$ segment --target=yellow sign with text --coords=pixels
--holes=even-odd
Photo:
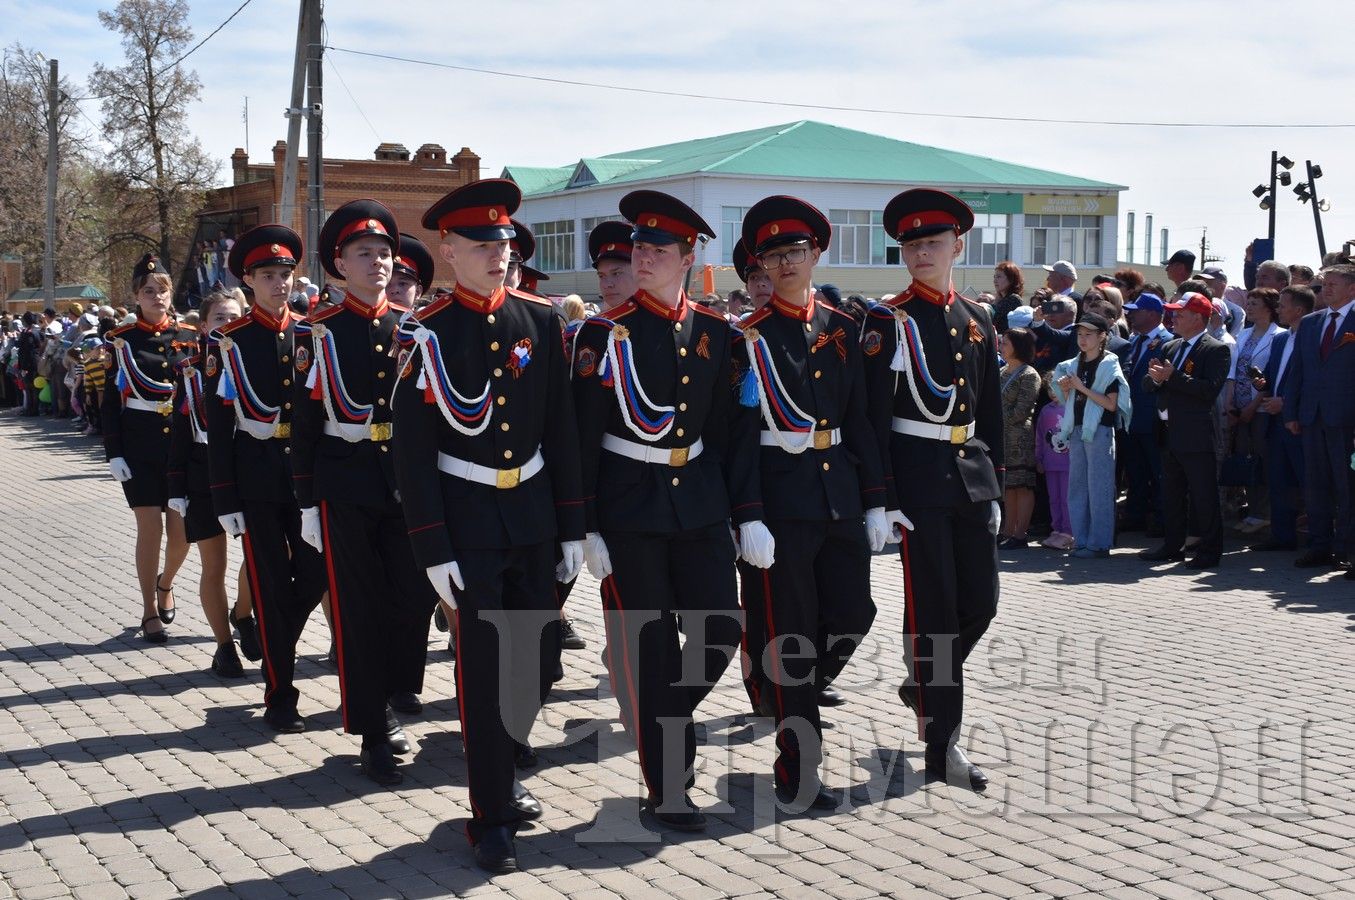
[[[1116,215],[1118,207],[1118,195],[1035,194],[1024,197],[1024,213],[1028,215],[1086,215],[1107,216]]]

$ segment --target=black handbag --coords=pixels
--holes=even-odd
[[[1218,480],[1219,487],[1252,487],[1261,483],[1263,471],[1263,462],[1261,456],[1240,453],[1228,456],[1221,462]]]

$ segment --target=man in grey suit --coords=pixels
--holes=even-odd
[[[1350,507],[1355,493],[1355,474],[1351,468],[1352,446],[1355,442],[1355,316],[1350,315],[1355,302],[1355,265],[1341,264],[1323,269],[1322,296],[1327,308],[1305,315],[1297,331],[1290,374],[1284,388],[1284,416],[1286,429],[1302,439],[1306,475],[1305,496],[1309,521],[1310,548],[1296,562],[1297,566],[1315,568],[1348,567],[1355,544],[1355,518]]]
[[[1227,346],[1206,332],[1213,311],[1212,300],[1193,290],[1165,308],[1174,311],[1173,329],[1178,337],[1163,346],[1161,357],[1150,361],[1142,387],[1156,396],[1159,415],[1165,414],[1166,438],[1163,459],[1165,516],[1163,545],[1140,553],[1140,559],[1157,562],[1183,559],[1189,509],[1201,535],[1196,554],[1186,565],[1198,569],[1217,567],[1221,557],[1222,529],[1217,480],[1216,445],[1218,438],[1213,407],[1230,372],[1231,356]]]

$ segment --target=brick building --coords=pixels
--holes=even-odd
[[[325,159],[323,177],[324,203],[328,212],[353,199],[374,198],[391,208],[401,228],[435,247],[439,237],[418,225],[424,211],[446,192],[480,178],[480,157],[465,146],[451,158],[440,144],[424,144],[412,153],[401,144],[385,143],[376,148],[372,159]],[[276,221],[281,204],[286,145],[280,140],[273,146],[271,163],[251,162],[245,150],[237,148],[231,157],[233,176],[231,185],[208,192],[194,244],[205,240],[214,242],[223,231],[234,236],[256,225]],[[305,237],[304,214],[309,171],[306,158],[299,159],[293,220],[287,224]],[[439,261],[435,284],[451,286],[452,273]],[[186,277],[178,292],[182,295],[190,290]]]

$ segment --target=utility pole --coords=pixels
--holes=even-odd
[[[1201,269],[1210,261],[1207,252],[1207,227],[1202,229],[1202,234],[1200,244],[1200,254],[1199,256]]]
[[[245,128],[245,143],[244,147],[248,157],[250,147],[249,132],[249,115],[248,96],[246,95],[244,99],[244,103],[243,120]]]
[[[322,284],[325,280],[319,254],[319,235],[325,219],[323,199],[322,106],[323,0],[310,0],[311,9],[307,25],[309,34],[307,60],[308,64],[308,180],[307,225],[305,240],[307,250],[309,275],[313,283]]]
[[[1268,208],[1268,236],[1273,250],[1276,231],[1276,208],[1278,204],[1277,194],[1278,162],[1279,155],[1278,151],[1272,151],[1271,161],[1269,191],[1270,204]]]
[[[1306,160],[1308,179],[1307,183],[1309,199],[1312,205],[1319,250],[1319,259],[1326,256],[1326,249],[1325,238],[1321,219],[1322,205],[1323,201],[1320,201],[1316,192],[1316,180],[1321,174],[1320,166],[1315,167],[1311,160]]]
[[[301,120],[304,113],[302,106],[306,81],[307,47],[309,40],[308,12],[313,0],[301,0],[300,7],[290,104],[285,113],[288,123],[282,194],[275,215],[277,223],[293,228],[297,185],[297,175]]]
[[[43,268],[43,295],[47,307],[54,307],[55,297],[56,213],[56,199],[58,176],[58,139],[60,92],[59,87],[58,60],[49,60],[48,114],[48,145],[46,203],[46,235]]]

